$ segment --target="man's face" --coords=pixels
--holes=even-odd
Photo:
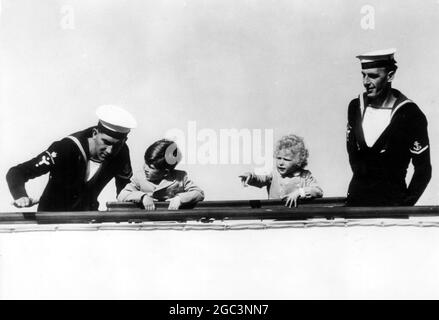
[[[366,90],[367,98],[376,98],[383,94],[390,85],[390,83],[393,78],[394,71],[389,72],[386,68],[382,67],[381,68],[377,68],[363,69],[362,72],[363,80],[363,84]]]
[[[91,151],[91,156],[95,159],[99,161],[103,161],[107,159],[112,156],[116,155],[120,150],[125,140],[126,139],[117,139],[110,136],[106,134],[99,132],[96,129],[93,133],[94,147]]]

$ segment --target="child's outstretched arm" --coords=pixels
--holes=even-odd
[[[261,188],[270,185],[272,180],[272,175],[258,175],[254,173],[248,172],[245,173],[239,176],[244,187],[247,187],[248,185],[257,187]]]

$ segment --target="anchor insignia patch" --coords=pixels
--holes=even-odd
[[[54,152],[49,153],[47,150],[44,155],[42,155],[40,162],[39,161],[36,165],[35,163],[35,167],[38,167],[42,165],[46,165],[48,166],[55,163],[54,157],[55,159],[58,153]]]
[[[424,146],[423,146],[417,141],[416,140],[413,144],[412,148],[410,150],[411,153],[416,154],[420,154],[428,148],[428,145]]]

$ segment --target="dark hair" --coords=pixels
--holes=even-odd
[[[173,170],[181,160],[181,153],[177,146],[176,142],[166,139],[162,139],[155,142],[147,148],[144,157],[145,163],[149,166],[154,166],[154,168],[161,170]]]
[[[393,59],[387,63],[385,67],[387,72],[392,72],[390,71],[396,72],[397,68],[398,70],[397,61]]]

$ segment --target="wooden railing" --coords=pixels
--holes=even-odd
[[[343,198],[324,198],[302,203],[296,208],[287,208],[282,201],[272,200],[218,201],[208,201],[199,203],[195,208],[170,211],[166,209],[168,203],[157,203],[156,211],[146,211],[128,203],[109,203],[108,211],[62,212],[20,212],[0,213],[0,224],[56,224],[89,223],[122,222],[171,221],[182,221],[195,220],[203,222],[210,222],[214,220],[285,220],[328,219],[342,218],[347,219],[390,218],[406,218],[420,216],[439,216],[439,206],[391,207],[345,207]]]

